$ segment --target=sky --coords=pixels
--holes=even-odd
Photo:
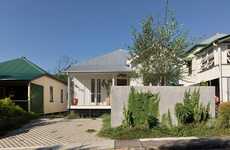
[[[68,56],[80,62],[102,54],[107,53],[119,48],[126,49],[132,44],[132,28],[140,29],[142,20],[151,15],[156,18],[164,15],[165,0],[0,0],[0,61],[3,61],[24,56],[41,67],[48,71],[53,72],[57,65],[57,61],[63,56]],[[230,0],[169,0],[169,8],[173,10],[178,21],[188,33],[189,38],[196,38],[205,36],[209,36],[217,32],[222,33],[230,33],[230,8]]]

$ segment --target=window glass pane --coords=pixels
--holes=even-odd
[[[100,104],[101,100],[101,80],[99,78],[97,81],[97,102],[99,102]]]
[[[61,103],[63,103],[63,89],[61,89]]]
[[[91,79],[91,102],[94,103],[95,101],[95,79]]]
[[[53,102],[53,88],[54,87],[50,86],[50,102]]]

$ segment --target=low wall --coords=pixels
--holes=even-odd
[[[212,117],[216,116],[215,115],[215,103],[214,99],[215,95],[215,89],[214,87],[200,86],[191,86],[187,87],[181,86],[142,86],[138,87],[134,87],[135,89],[139,91],[146,92],[159,93],[160,98],[159,107],[160,119],[163,114],[168,112],[169,109],[172,116],[172,120],[175,125],[176,123],[175,110],[175,104],[183,101],[184,93],[188,90],[192,91],[196,89],[199,89],[200,93],[200,102],[206,105],[206,104],[210,103],[210,112]],[[123,112],[124,104],[126,107],[128,100],[129,93],[131,87],[129,86],[113,86],[111,90],[112,105],[111,114],[111,123],[112,127],[116,127],[120,125],[121,125],[123,118]]]

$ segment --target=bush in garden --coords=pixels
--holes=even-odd
[[[125,117],[123,122],[124,124],[124,126],[133,127],[152,127],[157,125],[158,123],[158,118],[157,120],[158,115],[159,103],[159,98],[158,94],[153,94],[149,92],[145,93],[136,91],[132,86],[129,96],[128,101],[128,105],[127,109],[124,109],[124,115]]]
[[[38,117],[36,114],[27,112],[20,107],[16,105],[8,98],[0,100],[0,134],[2,134],[6,132],[8,130],[12,129],[17,128],[33,119]]]
[[[171,128],[173,127],[171,115],[170,111],[168,109],[168,113],[163,114],[161,120],[161,122],[162,126],[166,127]]]
[[[159,121],[156,117],[152,115],[148,115],[147,120],[149,130],[150,129],[154,128],[154,127],[158,126],[159,122]]]
[[[184,98],[182,103],[177,103],[175,107],[176,116],[178,120],[179,123],[182,124],[199,123],[207,121],[209,118],[210,103],[206,106],[202,106],[204,105],[200,103],[200,97],[199,90],[195,90],[191,93],[190,91],[186,91],[184,95]]]
[[[230,102],[223,102],[225,103],[221,103],[219,107],[219,109],[217,121],[217,126],[220,127],[225,128],[229,128],[230,126]]]
[[[130,127],[128,128],[134,127],[134,120],[132,112],[131,112],[127,110],[126,109],[124,106],[124,118],[123,123],[122,123],[124,127]]]

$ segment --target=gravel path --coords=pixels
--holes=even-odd
[[[8,134],[7,136],[0,139],[0,149],[6,150],[19,149],[36,149],[42,147],[46,149],[86,149],[84,148],[91,149],[106,149],[113,148],[114,144],[113,140],[101,138],[96,135],[102,126],[102,119],[98,118],[99,119],[69,119],[60,118],[56,119],[40,119],[28,124],[22,128],[14,131]]]

